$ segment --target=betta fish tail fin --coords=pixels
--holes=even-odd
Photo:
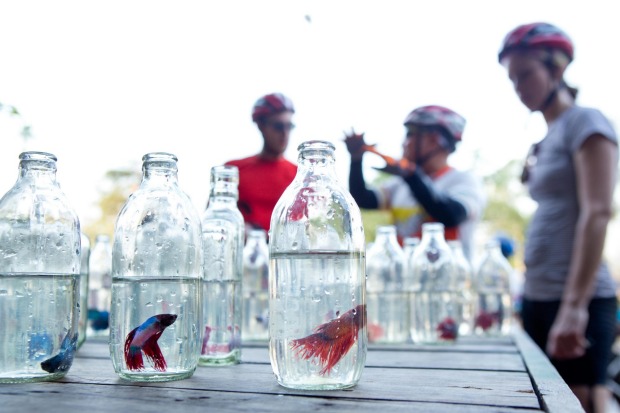
[[[338,318],[334,319],[319,326],[315,329],[315,333],[300,339],[291,340],[291,347],[296,353],[300,357],[306,360],[316,358],[322,367],[319,374],[324,375],[330,373],[333,368],[355,343],[360,329],[365,325],[366,321],[365,306],[361,305],[354,309],[350,310]]]
[[[126,339],[124,349],[124,353],[127,366],[130,370],[140,370],[144,368],[144,364],[141,349],[139,346],[131,345],[138,328],[136,328],[129,333]]]
[[[155,334],[145,342],[142,349],[147,358],[152,362],[155,370],[160,371],[166,371],[167,364],[163,355],[158,345],[157,341],[162,333],[158,333],[160,334]]]

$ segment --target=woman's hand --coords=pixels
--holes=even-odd
[[[590,344],[586,338],[585,333],[589,317],[587,308],[579,305],[562,304],[549,333],[546,350],[548,355],[552,358],[561,359],[566,359],[577,358],[584,355],[587,348]]]

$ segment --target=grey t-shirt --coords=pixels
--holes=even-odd
[[[618,140],[613,127],[599,110],[575,106],[563,112],[550,126],[546,137],[536,145],[536,162],[530,170],[528,181],[530,195],[539,204],[527,232],[525,250],[526,277],[524,291],[524,296],[529,299],[546,301],[561,299],[568,274],[579,210],[573,157],[588,137],[596,133],[601,134],[617,144]],[[615,297],[615,284],[606,265],[603,261],[597,271],[594,297]]]

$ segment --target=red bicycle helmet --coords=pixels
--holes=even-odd
[[[506,35],[498,55],[498,59],[500,63],[510,52],[517,50],[542,49],[558,49],[565,53],[569,60],[569,62],[573,60],[574,50],[572,41],[564,32],[555,26],[548,23],[538,22],[518,26]]]
[[[258,99],[254,105],[252,112],[252,120],[256,122],[270,115],[287,111],[293,113],[295,112],[292,101],[284,95],[280,93],[272,93],[264,96]]]
[[[461,115],[447,108],[436,105],[430,105],[417,108],[410,113],[405,120],[403,125],[441,126],[456,142],[461,141],[464,128],[466,121]]]

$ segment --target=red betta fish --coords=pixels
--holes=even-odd
[[[486,331],[492,327],[495,323],[499,323],[499,314],[496,312],[487,312],[482,310],[475,319],[475,326],[482,328],[483,331]]]
[[[314,189],[310,187],[303,187],[297,194],[295,200],[293,204],[289,209],[289,215],[291,220],[295,221],[299,221],[304,217],[308,217],[308,197],[314,193]]]
[[[437,327],[437,331],[439,334],[439,338],[446,340],[455,340],[458,334],[458,330],[457,326],[455,322],[451,317],[446,317]]]
[[[308,360],[313,357],[317,357],[320,365],[324,368],[318,373],[322,375],[328,374],[339,361],[350,349],[357,340],[359,329],[364,327],[366,323],[366,305],[360,305],[348,311],[337,318],[320,325],[315,329],[315,333],[303,338],[292,340],[291,347],[299,357]]]
[[[157,342],[165,328],[173,324],[178,316],[174,314],[160,314],[149,318],[143,323],[128,334],[125,343],[124,349],[125,359],[127,366],[130,370],[143,370],[144,364],[142,353],[143,351],[146,356],[153,364],[156,371],[165,371],[167,366]]]

